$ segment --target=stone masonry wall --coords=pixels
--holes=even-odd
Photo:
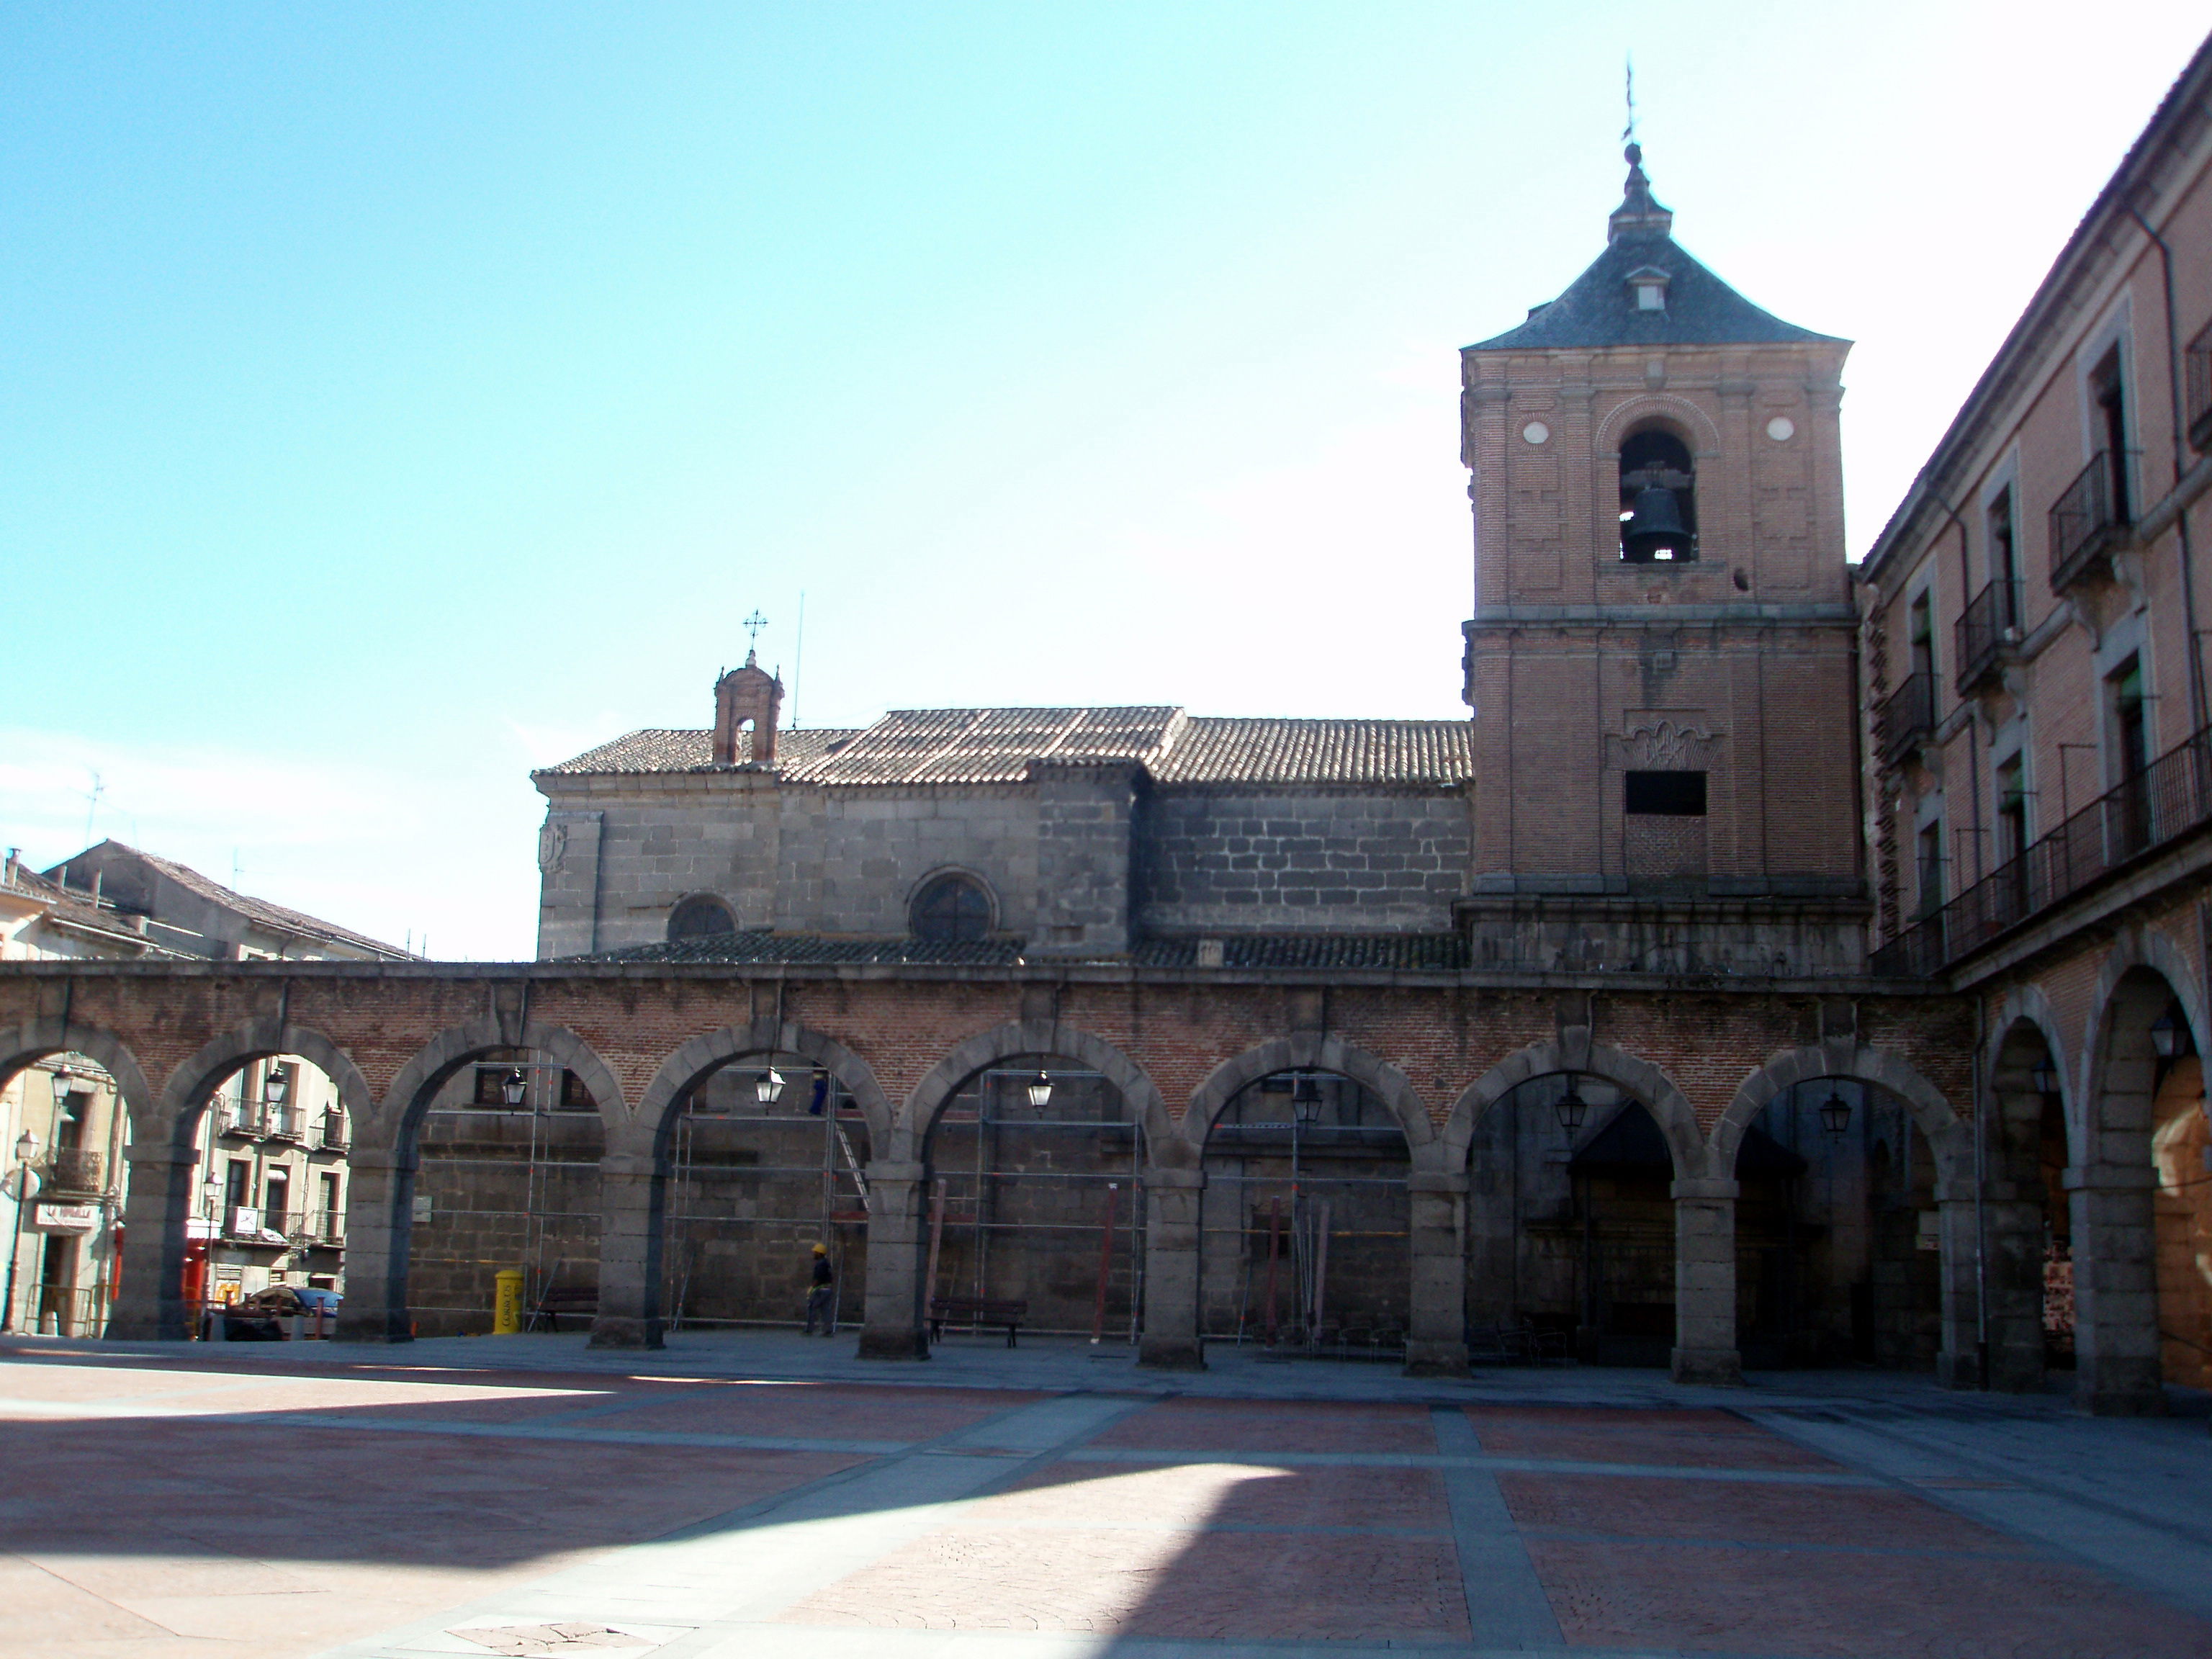
[[[1147,805],[1139,846],[1142,927],[1164,930],[1446,929],[1451,926],[1451,901],[1465,889],[1472,848],[1468,798],[1459,791],[1407,793],[1157,790]]]

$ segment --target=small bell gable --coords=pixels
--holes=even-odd
[[[780,708],[784,692],[780,678],[761,669],[750,651],[743,667],[724,673],[715,684],[716,708],[713,738],[713,762],[719,766],[749,765],[766,768],[775,763]]]

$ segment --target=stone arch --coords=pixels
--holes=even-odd
[[[1775,1054],[1739,1087],[1711,1132],[1707,1152],[1709,1172],[1717,1178],[1731,1179],[1742,1137],[1771,1100],[1798,1083],[1820,1078],[1848,1078],[1875,1084],[1905,1102],[1935,1156],[1944,1182],[1956,1192],[1971,1193],[1973,1179],[1971,1124],[1951,1106],[1946,1097],[1911,1066],[1887,1052],[1854,1042],[1848,1048],[1837,1044],[1800,1048]]]
[[[1405,1073],[1376,1055],[1341,1039],[1317,1033],[1303,1033],[1269,1040],[1218,1065],[1194,1091],[1181,1121],[1181,1134],[1194,1149],[1203,1149],[1215,1118],[1243,1088],[1267,1076],[1289,1069],[1330,1071],[1358,1083],[1376,1096],[1397,1120],[1419,1168],[1428,1164],[1423,1152],[1434,1146],[1439,1137],[1425,1104]]]
[[[489,1048],[520,1048],[538,1051],[577,1075],[593,1100],[611,1141],[626,1131],[633,1115],[614,1073],[583,1038],[565,1026],[487,1018],[450,1028],[432,1037],[398,1072],[386,1092],[376,1121],[382,1146],[398,1148],[416,1131],[439,1088],[461,1066]]]
[[[1719,454],[1723,447],[1720,431],[1709,415],[1689,399],[1664,392],[1639,394],[1627,398],[1607,414],[1592,435],[1595,453],[1601,457],[1617,453],[1629,429],[1647,421],[1660,420],[1673,422],[1691,438],[1692,457],[1702,459]]]
[[[2041,985],[2030,982],[2013,987],[2004,997],[1989,1026],[1984,1050],[1984,1075],[1993,1075],[2000,1057],[2015,1032],[2022,1026],[2032,1027],[2039,1035],[2058,1077],[2060,1095],[2070,1122],[2080,1094],[2079,1079],[2073,1073],[2073,1063],[2080,1055],[2070,1054],[2059,1019]]]
[[[96,1060],[114,1079],[131,1121],[134,1137],[143,1137],[157,1121],[157,1097],[134,1054],[117,1034],[103,1027],[53,1018],[33,1019],[0,1031],[0,1080],[4,1080],[39,1059],[58,1053],[79,1052]]]
[[[2075,1162],[2085,1165],[2102,1157],[2102,1103],[2111,1091],[2111,1068],[2115,1039],[2154,1023],[2166,1003],[2148,988],[2145,975],[2154,975],[2163,981],[2170,1000],[2179,1002],[2200,1057],[2212,1053],[2212,1018],[2209,1018],[2202,987],[2179,946],[2160,929],[2136,927],[2125,931],[2115,943],[2100,972],[2080,1056],[2081,1087],[2076,1109],[2069,1114]]]
[[[1118,1048],[1095,1035],[1051,1019],[1010,1022],[968,1038],[946,1054],[918,1084],[896,1116],[883,1156],[896,1160],[916,1159],[938,1115],[966,1079],[999,1061],[1024,1055],[1042,1054],[1071,1060],[1104,1076],[1133,1109],[1149,1143],[1155,1150],[1175,1136],[1175,1126],[1158,1089],[1148,1074]]]
[[[645,1153],[657,1149],[676,1103],[708,1073],[741,1057],[779,1053],[800,1054],[832,1075],[846,1088],[866,1116],[872,1146],[885,1144],[894,1131],[895,1112],[872,1068],[864,1059],[830,1037],[793,1022],[763,1018],[743,1026],[730,1026],[692,1038],[671,1053],[641,1094],[636,1111],[624,1132],[624,1150]]]
[[[1707,1172],[1707,1148],[1692,1107],[1677,1086],[1656,1066],[1584,1035],[1571,1032],[1566,1038],[1534,1042],[1499,1063],[1462,1093],[1452,1107],[1442,1134],[1443,1152],[1449,1169],[1462,1170],[1470,1158],[1475,1129],[1483,1116],[1515,1088],[1535,1078],[1568,1072],[1601,1079],[1627,1091],[1650,1112],[1669,1145],[1678,1179],[1696,1179]]]
[[[246,1023],[215,1038],[173,1070],[161,1094],[159,1115],[179,1147],[191,1145],[198,1126],[198,1111],[217,1084],[249,1061],[280,1054],[295,1054],[310,1061],[331,1079],[349,1121],[358,1124],[369,1121],[376,1104],[373,1090],[354,1060],[323,1032],[270,1015]]]

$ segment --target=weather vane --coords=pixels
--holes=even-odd
[[[1623,141],[1632,143],[1635,142],[1636,112],[1633,87],[1633,67],[1632,56],[1626,59],[1626,81],[1625,94],[1626,114],[1626,123],[1622,136]]]
[[[757,647],[757,634],[769,624],[769,621],[757,607],[753,613],[742,623],[749,633],[749,654]]]

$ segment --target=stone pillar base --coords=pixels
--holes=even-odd
[[[1206,1370],[1202,1343],[1194,1339],[1155,1337],[1146,1334],[1140,1341],[1137,1364],[1144,1368],[1177,1371],[1198,1371]]]
[[[1672,1351],[1671,1379],[1677,1383],[1722,1386],[1740,1386],[1743,1380],[1740,1352],[1731,1348],[1695,1348],[1676,1347]]]
[[[864,1328],[858,1344],[857,1356],[861,1358],[900,1361],[925,1361],[931,1358],[926,1333],[919,1328],[884,1331]]]
[[[1936,1362],[1936,1377],[1939,1387],[1948,1389],[1970,1391],[1980,1390],[1982,1384],[1978,1361],[1975,1354],[1945,1352],[1938,1355]]]
[[[1407,1344],[1404,1375],[1417,1377],[1465,1377],[1470,1373],[1466,1347],[1461,1343],[1410,1340]]]
[[[415,1340],[410,1325],[402,1320],[384,1315],[366,1313],[349,1318],[342,1310],[331,1340],[342,1343],[384,1345],[411,1342]]]
[[[2078,1385],[2073,1398],[2077,1407],[2093,1415],[2120,1417],[2161,1416],[2166,1413],[2166,1402],[2162,1389],[2136,1387],[2099,1388],[2089,1385]]]
[[[662,1322],[659,1318],[643,1319],[603,1315],[595,1315],[587,1346],[592,1349],[659,1350],[663,1347]]]

